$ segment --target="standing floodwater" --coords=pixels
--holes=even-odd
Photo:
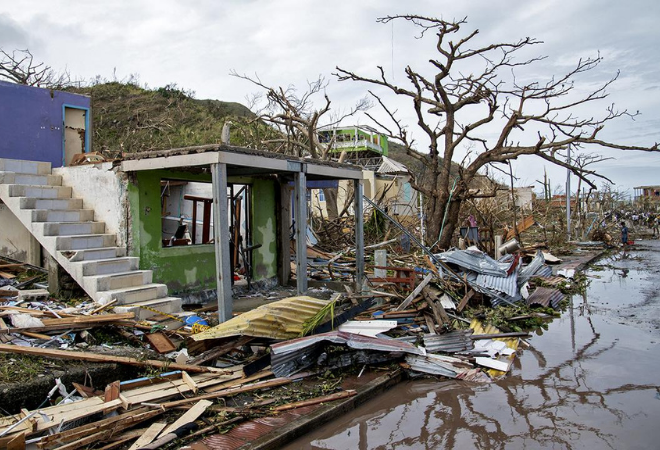
[[[549,326],[548,330],[530,340],[531,346],[518,356],[510,374],[504,379],[488,385],[476,385],[458,381],[413,381],[405,382],[340,419],[321,427],[290,445],[288,449],[459,449],[482,448],[530,449],[542,448],[563,449],[660,449],[660,265],[660,241],[645,241],[629,251],[612,255],[587,272],[591,283],[585,296],[573,296],[571,307]]]

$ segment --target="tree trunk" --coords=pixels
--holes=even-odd
[[[339,216],[337,201],[338,193],[338,188],[324,188],[323,191],[325,199],[326,205],[326,209],[328,220],[332,221],[336,220]]]
[[[432,197],[427,204],[427,242],[431,243],[438,242],[432,249],[437,250],[439,249],[444,250],[450,248],[452,239],[457,226],[459,225],[459,216],[461,204],[460,192],[455,191],[447,209],[446,207],[449,196],[447,192],[445,195],[440,194],[436,197]],[[445,217],[445,209],[448,210]]]

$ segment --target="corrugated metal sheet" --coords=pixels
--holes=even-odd
[[[507,277],[487,275],[488,274],[479,274],[474,283],[484,288],[497,291],[505,294],[511,297],[515,297],[518,293],[518,270],[514,269],[511,275]]]
[[[498,262],[481,251],[475,250],[453,250],[433,255],[438,259],[446,263],[450,263],[480,274],[486,274],[496,276],[506,277],[507,273],[511,266],[512,262]]]
[[[541,250],[538,250],[535,256],[530,263],[521,270],[518,279],[519,286],[521,286],[528,281],[539,270],[543,267],[545,263],[545,259]]]
[[[278,376],[288,376],[316,363],[322,344],[326,342],[344,345],[357,350],[368,350],[372,351],[406,353],[423,355],[426,353],[425,349],[416,347],[411,343],[389,338],[378,338],[337,331],[326,333],[291,340],[271,345],[271,370]]]
[[[553,309],[559,309],[560,302],[564,300],[565,296],[562,292],[556,289],[541,287],[537,287],[533,293],[528,297],[527,301],[527,305],[532,305],[537,304],[545,307],[552,306]]]
[[[318,313],[322,308],[328,304],[330,300],[323,300],[305,296],[298,296],[285,299],[265,305],[244,313],[225,322],[202,332],[191,336],[192,340],[199,341],[236,336],[248,336],[277,339],[290,339],[300,336],[304,323]]]
[[[428,354],[424,356],[416,355],[406,355],[406,361],[414,371],[443,376],[451,378],[457,378],[474,368],[473,365],[460,359],[448,356]]]
[[[490,334],[498,334],[502,332],[499,329],[492,325],[488,325],[484,326],[482,322],[477,319],[473,319],[469,327],[474,331],[473,335]],[[511,350],[517,351],[519,344],[519,338],[514,337],[512,338],[495,338],[493,339],[503,341]],[[493,378],[498,378],[503,376],[507,373],[493,369],[489,369],[485,371]],[[515,354],[505,358],[501,358],[502,360],[506,359],[507,360],[512,361],[515,356]]]
[[[381,164],[376,172],[378,173],[392,174],[397,173],[408,173],[407,167],[401,163],[391,159],[383,155]]]
[[[423,344],[427,351],[431,353],[436,353],[443,352],[448,353],[467,352],[473,349],[473,341],[470,337],[474,331],[470,329],[471,330],[459,330],[444,334],[437,335],[429,334],[425,334],[423,337]]]
[[[397,327],[398,323],[396,320],[375,320],[373,321],[349,321],[339,326],[338,330],[350,333],[371,336],[375,337],[376,335]]]

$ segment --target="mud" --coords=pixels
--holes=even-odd
[[[568,310],[545,331],[530,339],[531,347],[520,354],[510,374],[504,379],[488,385],[471,385],[463,382],[429,380],[404,382],[382,396],[290,444],[284,449],[465,449],[469,448],[498,449],[593,449],[658,448],[660,433],[657,419],[660,415],[660,327],[660,241],[643,241],[624,253],[615,253],[586,272],[591,281],[585,296],[575,296]]]

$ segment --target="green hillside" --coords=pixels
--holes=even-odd
[[[219,143],[223,126],[226,120],[233,121],[231,144],[254,147],[254,139],[273,132],[262,124],[252,123],[255,116],[248,108],[238,103],[194,99],[188,93],[173,86],[150,90],[130,83],[108,82],[87,87],[69,89],[74,92],[91,96],[92,100],[92,110],[93,150],[112,156],[117,156],[122,152],[135,152]]]

